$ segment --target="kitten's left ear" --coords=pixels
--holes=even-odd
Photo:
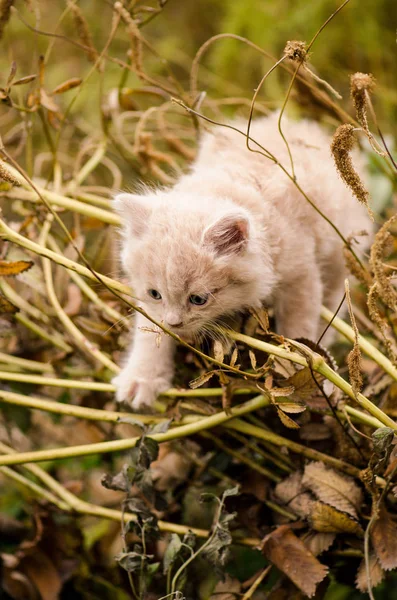
[[[217,254],[225,255],[230,254],[237,254],[243,250],[247,244],[249,237],[249,220],[244,214],[235,212],[228,214],[222,217],[205,230],[203,236],[203,243],[213,248]]]
[[[113,206],[121,217],[125,235],[140,238],[147,229],[147,223],[151,213],[152,208],[147,197],[128,193],[123,193],[116,196],[113,201]]]

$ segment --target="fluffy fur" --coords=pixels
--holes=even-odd
[[[218,128],[203,137],[199,152],[190,172],[182,177],[173,188],[151,191],[142,196],[123,194],[116,197],[114,204],[122,219],[124,227],[122,262],[135,293],[147,313],[183,337],[191,339],[227,315],[263,304],[274,305],[277,330],[288,338],[305,337],[315,340],[319,332],[319,315],[322,302],[333,310],[342,298],[345,273],[341,241],[329,224],[315,211],[276,164],[246,148],[244,136],[230,130]],[[338,177],[329,150],[329,136],[315,122],[285,122],[284,129],[292,151],[297,180],[305,192],[346,237],[352,233],[372,229],[368,216]],[[141,329],[153,326],[139,313],[136,318],[133,343],[123,370],[114,380],[119,401],[131,399],[134,408],[152,404],[157,394],[170,386],[173,374],[173,339],[163,334],[159,347],[156,343],[156,335]],[[289,169],[289,159],[285,145],[277,130],[277,114],[252,122],[251,136],[274,154],[285,167]],[[203,306],[194,305],[189,299],[193,294],[209,298]],[[162,299],[152,299],[148,290],[158,290]],[[236,121],[234,125],[244,131],[247,123]]]

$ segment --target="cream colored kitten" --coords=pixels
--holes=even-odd
[[[218,128],[203,137],[198,156],[189,172],[172,189],[160,189],[141,196],[125,193],[117,196],[113,204],[121,216],[124,228],[122,262],[136,296],[147,313],[172,331],[188,339],[218,319],[246,308],[272,304],[275,310],[277,330],[288,338],[304,337],[316,340],[320,330],[319,314],[322,303],[334,310],[342,297],[345,272],[341,241],[329,224],[316,212],[278,166],[266,158],[247,149],[244,136],[227,129]],[[345,236],[364,229],[371,230],[371,224],[365,211],[338,177],[330,153],[330,138],[315,122],[289,122],[284,119],[284,130],[292,151],[297,180],[305,192]],[[155,334],[141,328],[154,328],[149,321],[137,313],[133,343],[123,370],[113,381],[117,387],[117,401],[132,400],[133,409],[152,404],[159,393],[170,387],[173,375],[174,339],[164,334],[158,347]],[[286,168],[290,168],[286,147],[277,130],[277,114],[252,122],[251,136],[274,154]],[[244,131],[247,122],[237,121],[232,124]]]

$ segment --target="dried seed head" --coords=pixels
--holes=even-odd
[[[353,241],[357,236],[368,235],[367,231],[361,231],[347,238],[348,246],[343,246],[343,252],[345,260],[345,264],[348,271],[362,284],[366,287],[372,286],[373,281],[372,277],[369,271],[363,267],[354,254],[351,252],[350,247]]]
[[[122,4],[121,2],[115,2],[114,8],[120,15],[127,27],[127,29],[130,39],[131,46],[130,59],[135,69],[138,76],[142,79],[143,71],[142,37],[138,26],[126,8]]]
[[[385,255],[390,254],[391,248],[391,242],[394,240],[388,230],[397,219],[397,215],[393,215],[381,228],[377,233],[373,244],[371,248],[369,264],[374,274],[374,277],[377,284],[377,291],[380,298],[384,303],[388,307],[392,310],[397,310],[397,291],[391,282],[390,274],[383,263]]]
[[[0,0],[0,39],[1,39],[4,29],[9,20],[11,8],[14,3],[14,0]]]
[[[13,185],[18,186],[22,185],[20,183],[14,176],[6,167],[4,163],[0,162],[0,180],[5,181],[12,184]]]
[[[366,111],[367,111],[367,107],[366,92],[372,93],[375,84],[375,80],[371,74],[356,73],[350,77],[350,91],[354,107],[356,111],[357,119],[367,134],[369,134]]]
[[[353,348],[349,353],[347,359],[350,381],[355,397],[361,391],[363,383],[361,359],[361,353],[359,345],[359,333],[354,314],[351,299],[348,279],[345,279],[345,285],[346,299],[350,318],[354,334],[354,344]]]
[[[354,127],[349,124],[343,124],[337,128],[331,143],[331,150],[337,170],[341,178],[360,202],[366,206],[372,218],[372,213],[368,205],[368,201],[369,195],[353,165],[350,153],[355,144]]]
[[[376,83],[375,79],[372,74],[367,74],[358,72],[350,76],[351,92],[352,95],[366,90],[370,93],[372,93]]]
[[[293,61],[301,62],[305,62],[307,59],[306,42],[299,41],[293,40],[295,41],[287,41],[286,45],[284,49],[284,55]]]
[[[376,281],[369,290],[367,297],[367,303],[369,315],[371,320],[378,328],[382,335],[387,353],[390,359],[395,363],[396,361],[396,355],[392,341],[391,341],[389,328],[386,320],[380,311],[379,303],[380,297],[378,289],[378,284]]]
[[[88,48],[85,51],[90,62],[95,62],[98,56],[98,53],[93,43],[92,37],[89,29],[88,24],[80,8],[70,0],[68,0],[68,8],[71,10],[75,24],[78,36],[82,44]]]

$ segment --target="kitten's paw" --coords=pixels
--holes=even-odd
[[[145,407],[149,408],[153,406],[156,399],[159,394],[170,387],[170,383],[163,378],[149,379],[135,376],[133,373],[123,371],[111,381],[116,387],[116,402],[126,402],[130,403],[133,409],[137,411]]]

